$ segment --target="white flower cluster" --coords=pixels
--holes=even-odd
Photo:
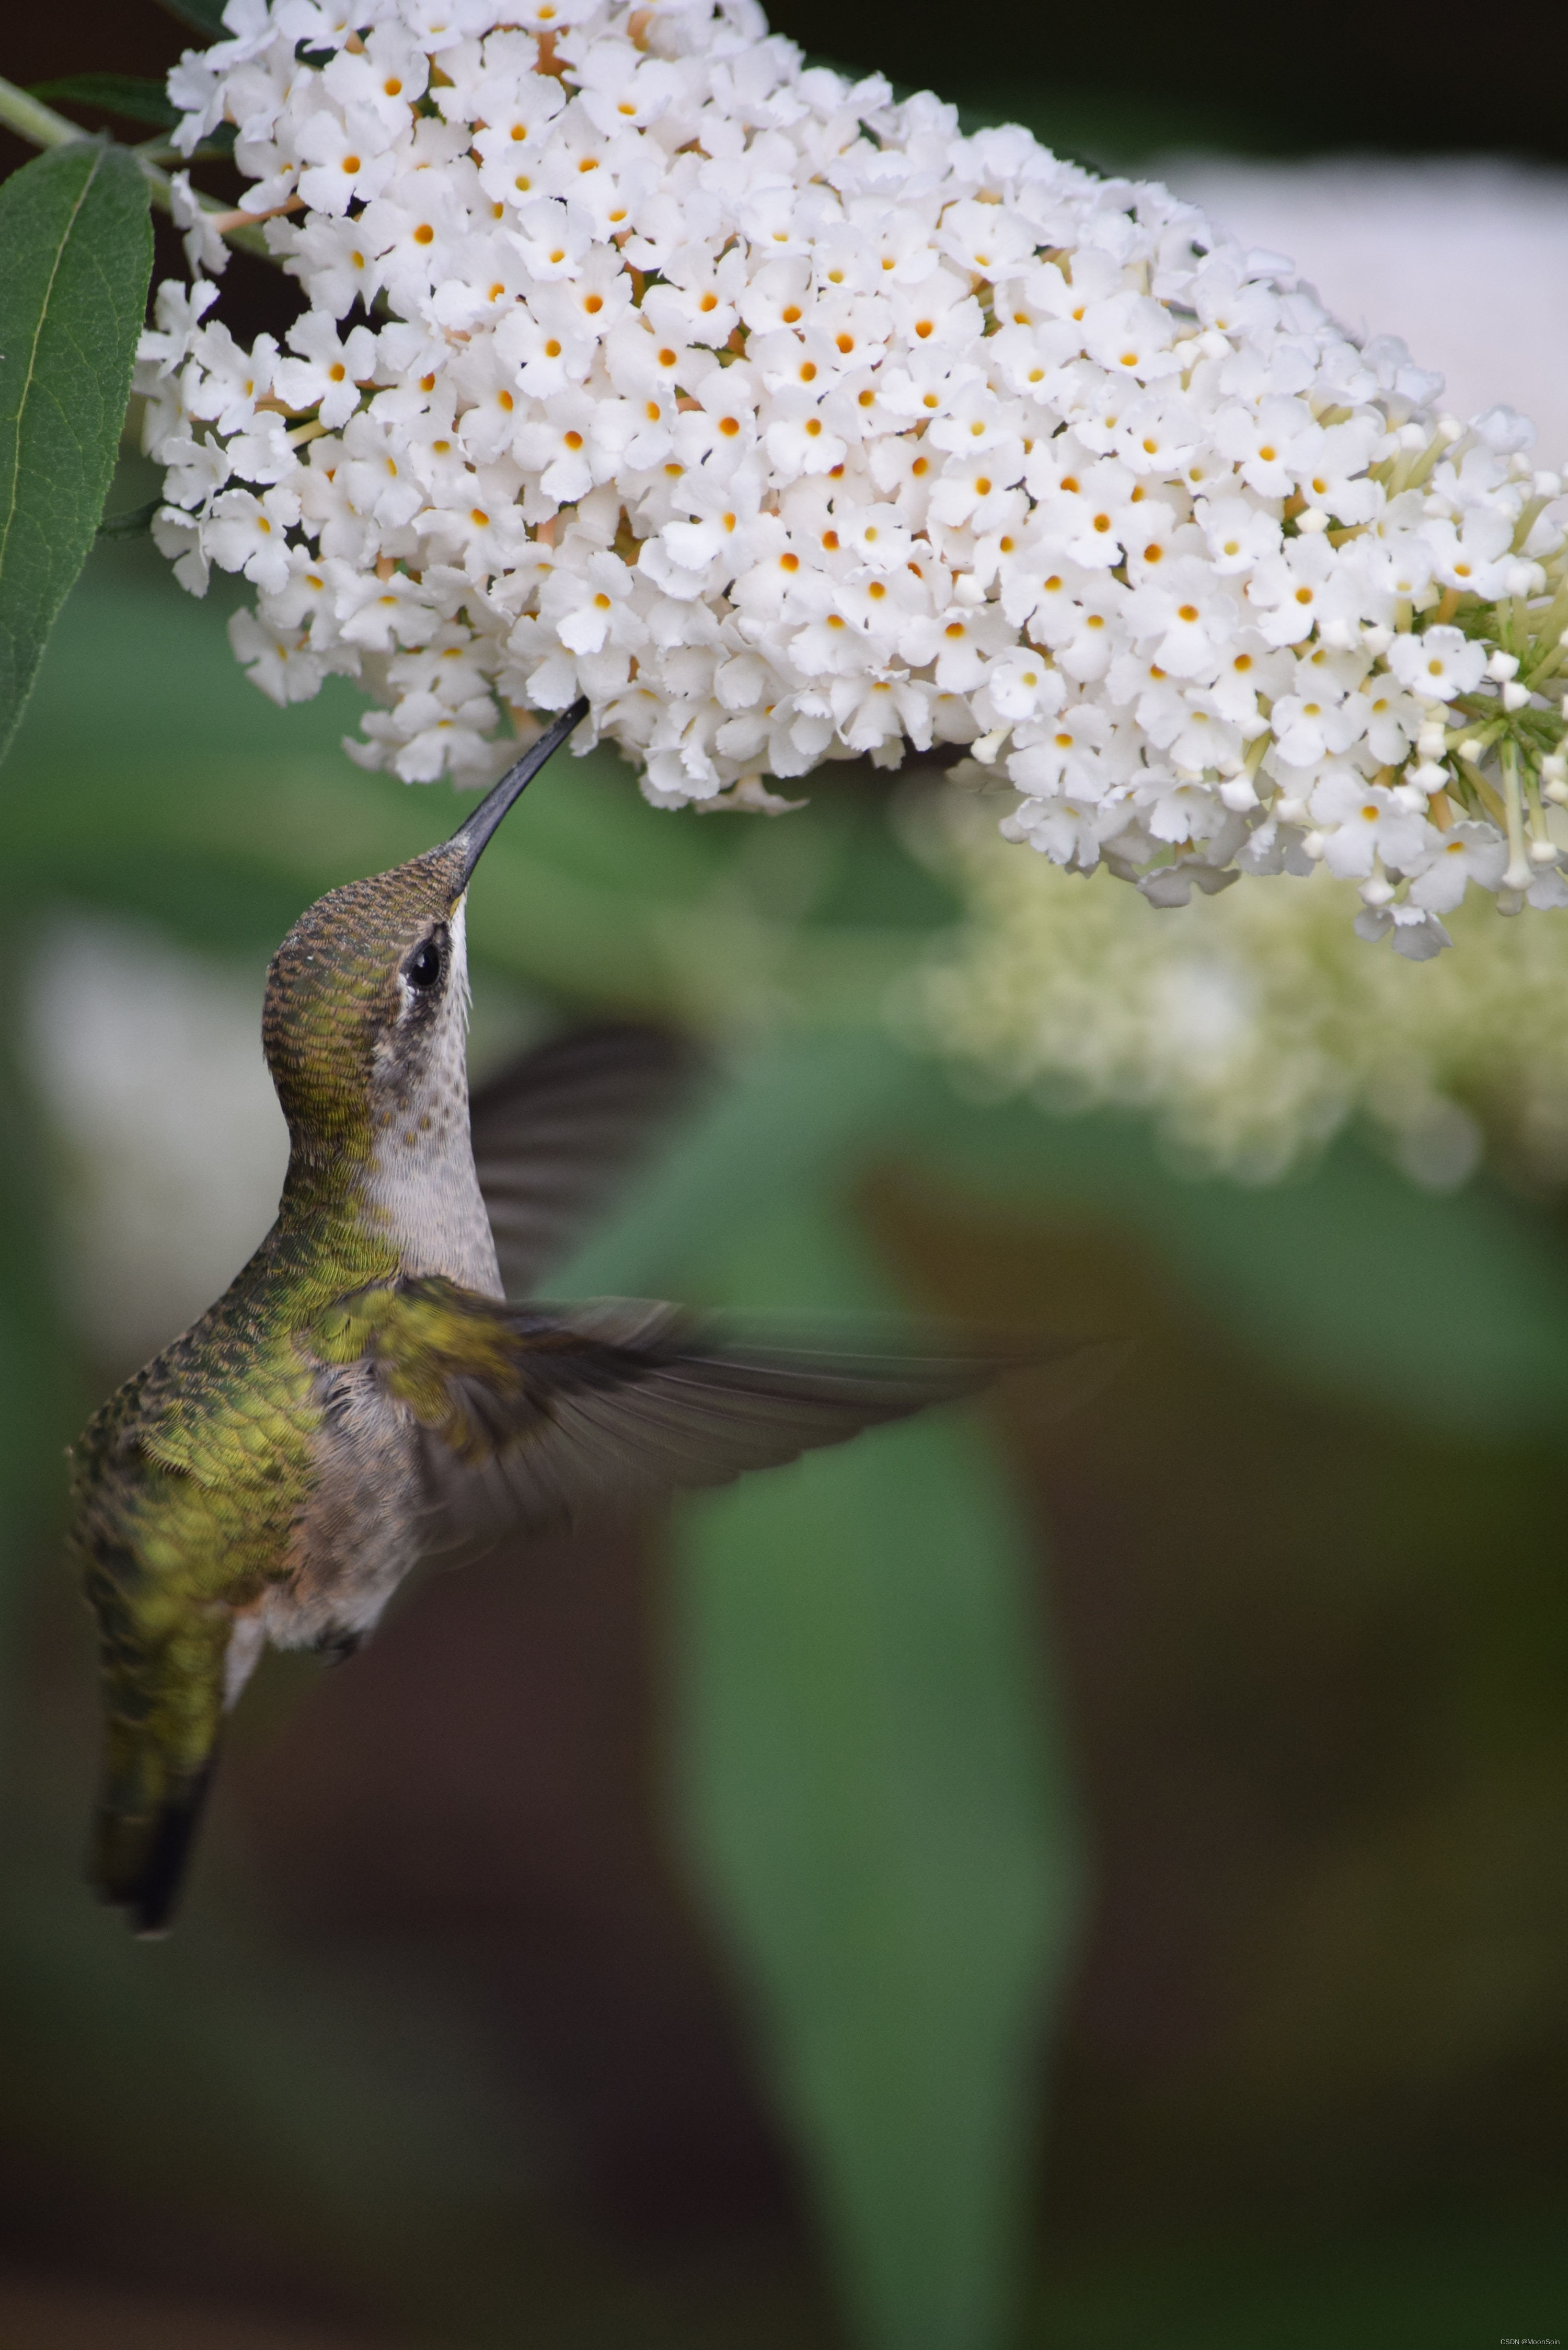
[[[238,656],[279,701],[346,671],[378,699],[355,754],[411,780],[489,775],[502,718],[590,701],[581,741],[615,740],[657,803],[784,806],[765,787],[831,758],[962,753],[1020,796],[1003,829],[1082,872],[1103,863],[1160,904],[1316,859],[1361,883],[1360,931],[1423,958],[1473,880],[1508,907],[1568,904],[1551,806],[1568,804],[1559,666],[1568,658],[1568,550],[1547,512],[1562,485],[1527,463],[1530,427],[1501,409],[1464,427],[1428,411],[1440,386],[1391,340],[1355,345],[1276,256],[1241,254],[1161,186],[1096,179],[1012,128],[961,137],[952,108],[806,66],[748,0],[514,0],[503,22],[497,0],[228,0],[230,37],[171,76],[185,151],[226,117],[254,214],[308,303],[285,340],[242,349],[208,313],[224,252],[211,221],[189,213],[193,287],[164,285],[141,357],[149,449],[169,469],[157,539],[197,593],[216,562],[260,591],[232,629]]]
[[[1461,1182],[1485,1158],[1514,1182],[1561,1196],[1568,1185],[1568,923],[1495,920],[1485,899],[1473,897],[1454,919],[1459,955],[1417,968],[1393,956],[1368,958],[1352,933],[1355,886],[1324,876],[1197,899],[1179,922],[1157,915],[1130,889],[1085,889],[1044,860],[1021,858],[999,841],[983,803],[949,792],[927,794],[905,814],[910,845],[960,890],[966,918],[898,988],[894,1001],[911,1041],[949,1059],[961,1081],[992,1096],[1026,1094],[1055,1114],[1111,1106],[1144,1114],[1183,1168],[1248,1182],[1274,1181],[1354,1121],[1380,1140],[1412,1180],[1439,1190]]]

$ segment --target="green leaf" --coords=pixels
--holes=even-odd
[[[677,1522],[680,1819],[702,1886],[735,1948],[785,2112],[806,2160],[857,2340],[895,2350],[989,2350],[1007,2338],[1018,2306],[1035,2074],[1077,1910],[1078,1872],[1071,1794],[1026,1598],[1030,1556],[1001,1469],[969,1422],[944,1414],[867,1437],[685,1510]],[[847,1034],[792,1039],[751,1055],[709,1116],[561,1277],[560,1287],[702,1295],[741,1309],[789,1307],[835,1315],[890,1302],[837,1202],[867,1160],[898,1149],[930,1080],[883,1037]]]
[[[114,539],[142,536],[150,531],[151,523],[163,502],[161,498],[153,498],[136,507],[103,519],[98,525],[97,537]]]
[[[102,141],[83,140],[39,156],[0,185],[0,250],[7,256],[0,282],[0,757],[7,747],[26,701],[47,635],[91,545],[114,468],[151,265],[152,245],[147,181],[130,154]]]
[[[166,12],[181,23],[201,34],[210,42],[228,36],[228,28],[223,21],[223,0],[159,0]]]
[[[1040,1627],[1032,1619],[1030,1546],[1011,1503],[1004,1473],[969,1419],[947,1413],[877,1432],[688,1508],[678,1522],[679,1804],[688,1849],[742,1962],[780,2101],[808,2163],[854,2339],[882,2350],[995,2350],[1014,2333],[1026,2267],[1025,2207],[1040,2057],[1078,1917],[1080,1873],[1068,1776],[1040,1667]],[[732,1268],[732,1294],[777,1302],[885,1302],[848,1228],[810,1205],[753,1228]]]
[[[181,118],[179,110],[171,104],[161,83],[150,78],[104,72],[94,72],[66,77],[29,85],[29,95],[50,103],[97,107],[128,120],[166,129],[174,129]]]
[[[238,130],[234,123],[219,123],[192,151],[190,161],[233,157]],[[171,157],[178,156],[178,150],[170,147],[164,151]]]
[[[1498,2309],[1525,2313],[1509,2321],[1518,2338],[1561,2336],[1560,2310],[1568,2289],[1568,2262],[1560,2200],[1545,2196],[1458,2205],[1442,2219],[1411,2215],[1366,2223],[1347,2235],[1320,2223],[1310,2235],[1275,2244],[1237,2220],[1150,2244],[1126,2242],[1073,2263],[1074,2274],[1051,2279],[1041,2294],[1040,2321],[1026,2338],[1043,2350],[1120,2350],[1145,2342],[1164,2350],[1468,2350],[1497,2331]]]
[[[1146,1124],[1118,1114],[1049,1119],[1022,1102],[955,1115],[948,1088],[935,1084],[912,1155],[933,1175],[1024,1211],[1098,1222],[1109,1220],[1143,1237],[1233,1336],[1309,1388],[1355,1396],[1420,1426],[1485,1437],[1561,1431],[1568,1420],[1568,1267],[1554,1219],[1481,1177],[1449,1195],[1420,1191],[1354,1137],[1344,1137],[1308,1176],[1268,1188],[1174,1179]]]

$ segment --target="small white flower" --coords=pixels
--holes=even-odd
[[[1290,766],[1316,768],[1325,758],[1348,752],[1365,731],[1367,714],[1366,700],[1359,694],[1341,696],[1314,682],[1303,684],[1303,691],[1278,697],[1270,714],[1278,759]]]
[[[152,517],[151,535],[159,552],[171,561],[176,580],[189,592],[202,598],[206,593],[210,577],[210,561],[203,551],[198,525],[191,515],[171,506],[164,506]]]
[[[337,619],[343,639],[369,651],[386,653],[397,648],[429,644],[441,624],[441,606],[429,584],[395,572],[385,580],[356,574],[337,583]]]
[[[1388,937],[1396,953],[1410,961],[1425,962],[1453,943],[1450,935],[1436,914],[1407,903],[1368,907],[1355,918],[1354,927],[1357,935],[1370,943]]]
[[[289,350],[297,356],[278,360],[273,370],[273,384],[279,396],[295,411],[317,410],[322,425],[331,432],[340,428],[359,405],[360,384],[373,379],[376,368],[376,341],[369,328],[358,325],[340,339],[334,319],[319,312],[308,312],[290,328],[287,337]]]
[[[358,53],[341,49],[326,66],[322,78],[325,89],[344,110],[345,119],[368,112],[376,116],[391,134],[406,134],[411,126],[411,109],[424,94],[431,76],[428,56],[402,26],[391,22],[372,26]]]
[[[1227,580],[1197,557],[1184,557],[1157,578],[1147,578],[1127,601],[1127,623],[1141,643],[1148,647],[1153,660],[1166,673],[1181,678],[1210,678],[1222,663],[1242,627],[1241,604]]]
[[[344,213],[353,199],[364,203],[381,195],[399,168],[394,129],[370,107],[351,106],[344,115],[324,108],[303,123],[298,133],[298,154],[309,167],[300,174],[299,193],[313,211],[333,216]]]
[[[1281,544],[1280,524],[1268,508],[1238,496],[1199,501],[1195,510],[1213,567],[1220,575],[1248,573],[1264,556],[1276,555]]]
[[[1487,669],[1487,650],[1484,646],[1466,639],[1457,629],[1436,625],[1418,636],[1399,636],[1390,647],[1387,657],[1390,671],[1409,692],[1425,702],[1449,702],[1460,693],[1473,691]]]
[[[1468,884],[1473,880],[1487,890],[1499,888],[1508,858],[1507,844],[1491,827],[1462,822],[1440,836],[1409,889],[1409,901],[1435,914],[1449,912],[1462,902]]]
[[[287,583],[291,564],[286,531],[299,520],[298,500],[291,491],[276,486],[266,489],[260,499],[245,490],[226,490],[216,499],[201,533],[203,550],[223,568],[242,573],[265,590],[277,592]]]
[[[1339,770],[1327,773],[1314,789],[1310,804],[1312,816],[1324,837],[1324,857],[1329,869],[1341,879],[1369,878],[1378,858],[1395,870],[1416,870],[1428,861],[1432,829],[1424,818],[1402,807],[1388,788],[1366,783],[1353,774]]]
[[[1301,645],[1327,624],[1354,624],[1357,618],[1357,588],[1325,536],[1316,536],[1289,541],[1279,554],[1267,556],[1257,564],[1247,585],[1247,598],[1257,617],[1257,625],[1267,640],[1273,645]]]
[[[1322,451],[1324,436],[1307,404],[1298,399],[1263,398],[1255,408],[1239,401],[1220,410],[1212,427],[1214,446],[1236,465],[1245,484],[1268,499],[1289,496]]]
[[[227,629],[233,650],[252,681],[280,705],[311,698],[317,692],[326,672],[325,666],[309,650],[286,632],[274,630],[251,611],[241,608],[231,615]]]
[[[188,416],[212,424],[220,436],[240,432],[254,424],[256,403],[270,391],[277,353],[274,338],[263,335],[249,352],[235,344],[225,325],[217,322],[201,327],[190,338],[193,366],[188,367],[181,391]]]
[[[185,232],[183,244],[192,278],[200,279],[204,275],[215,278],[225,270],[230,251],[192,188],[189,172],[176,172],[170,177],[171,209],[176,226]]]

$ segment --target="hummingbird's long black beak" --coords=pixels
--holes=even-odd
[[[462,885],[465,889],[482,853],[511,806],[587,712],[589,701],[585,697],[573,703],[525,752],[451,837],[451,844],[463,850]]]

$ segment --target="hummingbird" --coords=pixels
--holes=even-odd
[[[394,869],[332,889],[296,921],[268,966],[261,1038],[290,1138],[276,1222],[218,1302],[103,1405],[72,1450],[72,1536],[100,1634],[106,1740],[90,1867],[99,1892],[146,1937],[165,1931],[175,1911],[225,1718],[267,1645],[346,1656],[371,1631],[398,1586],[423,1560],[734,1478],[977,1388],[1002,1365],[994,1348],[840,1351],[757,1337],[661,1301],[535,1302],[535,1289],[691,1083],[691,1056],[656,1029],[602,1026],[527,1054],[469,1102],[465,899],[485,847],[524,789],[587,711],[579,701],[547,729],[445,841]]]

